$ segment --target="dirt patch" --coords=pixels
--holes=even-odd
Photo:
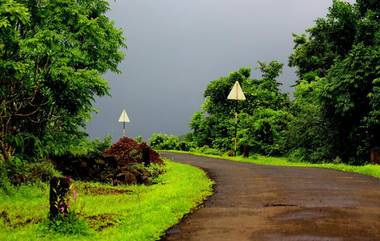
[[[1,213],[0,211],[0,220],[1,220],[3,221],[5,225],[9,225],[11,222],[10,217],[9,219],[9,215],[6,211],[2,211]]]
[[[98,232],[104,231],[103,230],[114,226],[119,224],[120,222],[120,220],[116,214],[101,214],[97,215],[91,216],[86,216],[85,218],[91,228]]]
[[[23,227],[27,225],[32,224],[40,223],[44,220],[41,218],[27,218],[17,215],[13,220],[10,216],[7,211],[4,211],[0,212],[0,221],[3,221],[4,225],[11,228],[18,228]]]

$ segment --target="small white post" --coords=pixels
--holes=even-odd
[[[124,109],[121,114],[119,118],[119,122],[122,123],[123,123],[123,127],[122,134],[123,132],[123,137],[126,136],[126,123],[129,123],[130,121],[130,120],[125,109]]]

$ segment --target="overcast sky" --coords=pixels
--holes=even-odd
[[[203,100],[203,94],[208,82],[234,71],[243,66],[255,67],[258,61],[278,60],[286,64],[280,80],[283,84],[283,92],[291,92],[291,86],[296,79],[293,69],[287,67],[288,57],[292,51],[292,33],[301,33],[319,17],[325,16],[333,0],[117,0],[110,3],[111,10],[108,14],[125,33],[128,47],[125,60],[120,64],[121,74],[106,74],[112,90],[112,97],[104,97],[97,100],[96,105],[100,112],[94,115],[87,127],[91,137],[102,137],[110,133],[115,139],[121,136],[121,124],[117,122],[122,109],[126,109],[131,120],[127,127],[128,136],[142,135],[148,138],[153,131],[179,135],[184,134],[189,130],[189,122],[193,113],[198,110]],[[254,69],[253,76],[258,77],[259,73]]]

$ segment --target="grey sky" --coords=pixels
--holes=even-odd
[[[180,135],[187,132],[192,113],[198,110],[203,100],[203,93],[208,82],[245,66],[255,67],[258,60],[262,61],[279,60],[286,65],[293,46],[291,33],[300,33],[313,24],[314,19],[325,15],[333,0],[120,0],[110,1],[111,7],[109,15],[126,34],[128,48],[126,58],[120,65],[123,74],[105,74],[112,89],[112,96],[99,99],[96,104],[101,113],[95,115],[87,127],[91,137],[102,137],[107,134],[113,135],[114,139],[121,136],[121,125],[116,121],[124,107],[127,111],[132,122],[127,125],[127,135],[132,136],[141,135],[148,137],[153,132],[161,132]],[[289,91],[296,78],[293,69],[286,67],[280,79],[283,84],[283,91]],[[259,76],[257,71],[253,71],[253,76]]]

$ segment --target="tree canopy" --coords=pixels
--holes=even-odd
[[[230,73],[229,75],[210,82],[204,93],[205,101],[201,108],[201,111],[194,114],[191,122],[192,138],[198,147],[206,145],[210,147],[226,151],[231,149],[232,145],[232,139],[235,133],[235,120],[234,115],[235,111],[240,112],[239,120],[240,119],[238,136],[240,140],[239,143],[239,150],[248,152],[250,150],[265,154],[272,153],[282,153],[284,145],[282,136],[278,134],[285,128],[287,119],[283,117],[288,115],[286,110],[289,106],[290,102],[287,95],[280,92],[279,88],[279,84],[276,79],[280,75],[283,65],[277,61],[273,61],[269,63],[259,62],[258,67],[262,74],[261,79],[251,79],[251,68],[242,68],[235,72]],[[240,102],[226,99],[236,80],[240,83],[246,96],[246,101]]]
[[[346,162],[357,163],[368,161],[370,150],[380,147],[379,82],[379,76],[380,16],[379,1],[367,0],[359,0],[354,4],[338,0],[334,0],[333,4],[325,18],[318,19],[313,27],[307,30],[305,34],[295,35],[294,39],[295,45],[294,51],[289,60],[289,65],[297,68],[299,79],[297,88],[301,88],[306,84],[301,81],[316,82],[314,90],[319,92],[309,92],[315,106],[314,118],[310,118],[309,126],[318,126],[315,130],[325,130],[314,133],[316,139],[325,139],[322,157],[331,159],[338,158]],[[315,153],[322,147],[320,142],[317,146],[307,146],[308,144],[301,142],[301,146],[310,150]],[[305,113],[311,111],[301,107]],[[301,102],[296,100],[299,106]],[[300,112],[300,116],[306,115]]]
[[[231,140],[234,134],[233,113],[236,107],[241,112],[238,135],[239,139],[240,151],[246,151],[269,155],[274,155],[288,153],[290,157],[314,162],[331,161],[341,161],[353,164],[368,163],[372,150],[380,150],[380,30],[380,2],[373,0],[359,0],[353,4],[340,0],[334,0],[326,16],[316,20],[314,25],[301,34],[294,34],[294,49],[289,58],[289,66],[296,68],[298,79],[295,86],[294,99],[290,100],[279,91],[276,79],[281,72],[282,64],[276,61],[269,63],[257,63],[262,75],[260,79],[250,79],[250,69],[243,68],[224,77],[210,82],[205,92],[205,101],[200,112],[194,114],[191,124],[193,139],[197,145],[204,145],[223,150],[231,149]],[[246,94],[247,101],[240,103],[227,101],[226,97],[234,81],[239,81]]]
[[[123,34],[106,15],[108,4],[106,0],[58,0],[54,1],[40,0],[0,0],[0,111],[0,140],[1,156],[6,159],[15,154],[19,155],[34,156],[44,155],[62,150],[67,143],[72,143],[85,134],[81,130],[93,109],[93,101],[95,97],[109,94],[107,81],[101,76],[107,71],[118,72],[118,65],[124,57],[122,48],[126,47]]]

